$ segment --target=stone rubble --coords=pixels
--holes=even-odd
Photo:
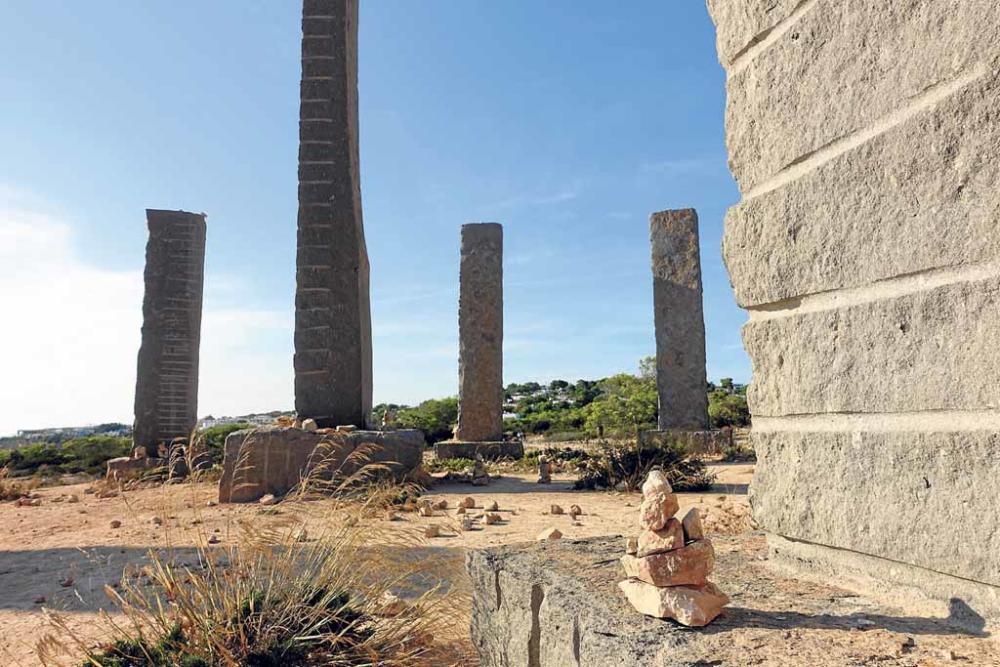
[[[643,498],[640,508],[640,536],[626,539],[626,554],[620,559],[628,579],[619,583],[619,587],[636,610],[649,616],[672,619],[685,626],[702,628],[717,617],[729,598],[707,579],[715,565],[714,551],[711,541],[705,538],[698,509],[689,509],[679,519],[674,517],[679,508],[679,503],[662,471],[651,471],[642,486]]]
[[[552,467],[547,456],[542,455],[538,457],[538,476],[537,483],[542,484],[546,484],[551,483],[551,477]]]

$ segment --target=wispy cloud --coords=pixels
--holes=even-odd
[[[548,192],[521,193],[490,203],[479,206],[480,210],[501,212],[516,208],[524,208],[555,205],[569,202],[578,198],[583,188],[578,185]]]
[[[639,172],[644,175],[673,176],[696,174],[703,174],[725,168],[726,160],[713,157],[702,156],[697,157],[645,162],[639,165]]]

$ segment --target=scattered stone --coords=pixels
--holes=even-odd
[[[432,504],[432,508],[436,510],[446,510],[448,507],[448,501],[445,499],[441,499]]]
[[[710,540],[698,540],[685,547],[664,553],[660,553],[643,557],[625,555],[620,559],[628,577],[635,578],[655,586],[666,587],[688,585],[699,586],[705,583],[714,566],[714,552]]]
[[[499,524],[502,518],[501,515],[493,512],[487,512],[485,515],[485,521],[486,525],[490,525]]]
[[[684,514],[681,520],[685,540],[690,541],[694,541],[704,539],[704,532],[699,511],[696,507],[690,507]]]
[[[81,502],[80,501],[80,497],[76,494],[70,494],[67,499],[67,503],[68,502],[72,504]]]
[[[163,520],[161,517],[157,516],[152,516],[151,521],[154,525],[159,526],[163,524]]]
[[[295,536],[295,541],[301,543],[308,542],[309,538],[307,530],[305,527],[301,527],[298,531]]]
[[[209,507],[214,507],[218,504],[217,502],[212,500],[208,500],[206,503],[206,506]]]
[[[493,502],[486,506],[485,505],[485,510],[488,511],[495,512],[499,510],[499,506],[497,502],[498,501],[493,501]]]
[[[661,530],[679,509],[679,503],[675,494],[658,488],[649,494],[644,494],[643,500],[640,506],[639,520],[642,530]]]
[[[469,531],[473,529],[474,522],[471,516],[462,516],[460,522],[460,526],[462,531]]]
[[[342,433],[349,433],[354,432],[358,430],[358,426],[351,424],[345,425],[338,425],[335,430]]]
[[[560,505],[554,504],[550,506],[549,514],[554,515],[561,515],[565,513],[563,509]]]
[[[425,527],[424,532],[424,536],[427,538],[433,538],[440,537],[441,533],[440,526],[433,524]]]
[[[64,588],[71,587],[74,583],[74,577],[65,577],[59,581],[59,585]]]
[[[557,540],[562,539],[562,534],[556,527],[552,527],[542,531],[536,538],[538,541]]]
[[[681,586],[659,587],[640,581],[629,579],[619,583],[620,588],[634,608],[641,613],[658,618],[668,618],[690,627],[702,627],[714,620],[730,599],[711,582],[698,586]]]
[[[386,520],[393,522],[402,520],[401,516],[395,512],[390,510],[386,514]]]
[[[631,555],[636,555],[638,548],[638,539],[634,537],[626,537],[626,554]]]
[[[472,509],[475,508],[475,499],[472,497],[466,497],[462,502],[463,506],[468,509]]]
[[[434,512],[432,508],[428,505],[423,505],[418,508],[418,514],[423,517],[430,517],[434,516]]]
[[[44,595],[40,595],[33,599],[34,604],[43,604],[45,603],[47,599]]]
[[[214,534],[210,536],[208,540],[208,544],[216,544],[220,542],[222,540],[216,535]]]
[[[657,531],[647,530],[642,532],[638,538],[638,545],[637,556],[641,558],[647,556],[676,550],[685,546],[684,533],[681,522],[676,519],[670,519],[664,528]]]
[[[310,432],[318,430],[318,423],[313,419],[309,418],[302,421],[301,426],[302,430],[308,431]]]
[[[551,483],[551,472],[552,468],[547,456],[543,455],[538,457],[538,476],[537,483],[542,484],[546,484]]]
[[[110,523],[110,527],[113,529],[117,529],[121,527],[123,523],[119,520],[112,520]]]
[[[384,617],[395,617],[400,615],[409,610],[410,606],[406,601],[389,591],[384,591],[377,602],[376,615]]]
[[[570,506],[569,511],[569,515],[574,519],[579,516],[583,514],[582,508],[578,505],[575,504]]]
[[[467,511],[464,505],[459,505],[456,511],[457,514],[462,515],[466,514]]]

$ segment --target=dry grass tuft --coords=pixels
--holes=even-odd
[[[455,608],[469,605],[468,591],[453,588],[448,581],[462,581],[460,552],[427,547],[419,527],[408,528],[381,520],[394,501],[411,490],[381,482],[381,467],[364,464],[364,451],[338,457],[340,442],[332,438],[309,479],[281,503],[281,515],[261,515],[239,522],[239,541],[229,547],[210,544],[209,535],[200,535],[195,556],[181,555],[180,550],[150,551],[148,565],[125,574],[119,589],[106,588],[117,612],[101,616],[106,638],[96,647],[73,632],[65,617],[48,611],[52,631],[37,644],[37,655],[44,665],[86,665],[96,667],[214,667],[304,665],[427,667],[466,664],[458,655],[468,628],[457,627]]]
[[[11,480],[7,466],[0,469],[0,501],[14,501],[24,497],[28,497],[33,489],[39,486],[38,480],[32,479],[24,481]]]

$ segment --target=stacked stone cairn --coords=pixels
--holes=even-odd
[[[665,475],[659,469],[650,472],[642,487],[643,498],[640,509],[640,535],[636,538],[627,538],[626,555],[620,558],[628,579],[618,585],[636,610],[649,616],[672,619],[686,626],[699,627],[706,625],[717,617],[729,598],[707,579],[714,566],[714,551],[711,543],[704,535],[697,508],[690,508],[680,520],[674,516],[679,511],[679,503]]]
[[[538,457],[538,476],[537,483],[542,484],[546,484],[551,483],[551,464],[549,461],[547,456],[542,455]]]

